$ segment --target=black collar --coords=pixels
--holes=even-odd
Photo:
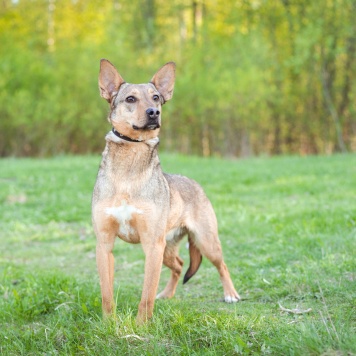
[[[143,142],[139,140],[131,139],[131,138],[124,135],[118,132],[113,128],[112,127],[112,132],[118,137],[124,140],[131,142]]]

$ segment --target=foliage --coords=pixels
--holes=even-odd
[[[117,240],[115,251],[115,281],[117,305],[116,319],[106,322],[102,321],[99,284],[95,263],[95,240],[90,221],[90,198],[100,157],[58,157],[54,159],[0,159],[0,331],[0,351],[1,355],[62,354],[201,355],[340,355],[355,354],[355,237],[356,232],[355,185],[356,155],[336,155],[329,157],[287,157],[246,159],[238,161],[167,155],[162,155],[162,165],[167,171],[188,175],[201,183],[212,201],[218,216],[220,234],[226,262],[243,300],[236,305],[221,303],[222,289],[217,271],[205,258],[197,274],[185,285],[180,284],[173,300],[157,300],[153,322],[140,328],[134,322],[143,279],[144,257],[140,247]],[[289,309],[313,310],[309,313],[298,315],[280,311],[278,303]],[[180,252],[187,267],[189,257],[183,242]],[[162,289],[170,274],[164,268],[160,284]]]
[[[207,155],[242,156],[264,153],[327,153],[356,149],[355,71],[356,31],[354,16],[356,8],[355,0],[238,1],[178,0],[167,2],[160,0],[141,0],[104,2],[95,0],[32,0],[4,0],[0,6],[0,155],[51,155],[63,152],[82,153],[100,150],[102,137],[108,129],[105,120],[108,105],[98,97],[97,80],[99,58],[105,57],[116,64],[121,74],[131,82],[146,82],[165,61],[176,60],[178,68],[174,100],[165,106],[162,145],[166,150]]]

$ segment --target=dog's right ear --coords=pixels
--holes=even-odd
[[[99,85],[100,95],[104,98],[110,103],[112,97],[117,93],[121,85],[125,82],[116,69],[109,61],[105,59],[101,59],[100,66],[99,81]]]

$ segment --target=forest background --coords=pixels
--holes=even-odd
[[[0,156],[44,156],[68,153],[88,153],[102,151],[103,137],[110,127],[106,121],[107,103],[99,97],[97,81],[100,58],[106,58],[115,64],[122,76],[129,82],[147,82],[159,67],[171,59],[177,63],[177,77],[174,97],[164,108],[161,147],[165,150],[192,154],[226,156],[245,156],[263,154],[328,154],[338,151],[356,151],[356,89],[355,62],[356,40],[356,0],[240,0],[230,1],[208,0],[115,0],[111,1],[77,0],[1,0],[0,5]]]

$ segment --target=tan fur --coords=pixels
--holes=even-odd
[[[185,235],[189,235],[191,264],[185,277],[185,282],[196,272],[200,264],[202,255],[207,257],[218,269],[222,283],[226,302],[237,302],[240,298],[234,287],[223,259],[220,242],[218,237],[216,216],[210,203],[199,184],[185,177],[162,173],[157,152],[159,128],[161,124],[161,105],[172,97],[175,77],[175,65],[171,62],[162,67],[155,75],[148,84],[126,84],[111,62],[102,59],[99,77],[100,94],[110,103],[111,108],[108,119],[116,131],[123,135],[141,142],[131,142],[121,138],[111,132],[106,136],[106,143],[94,190],[92,204],[92,218],[97,241],[96,256],[101,288],[103,313],[109,316],[114,310],[113,295],[114,261],[112,250],[116,236],[130,243],[141,243],[145,254],[145,271],[143,289],[137,317],[138,322],[144,322],[152,316],[162,263],[171,269],[171,277],[165,288],[157,297],[162,298],[170,298],[174,295],[182,269],[183,262],[178,255],[179,242]],[[154,123],[148,116],[154,111]]]

